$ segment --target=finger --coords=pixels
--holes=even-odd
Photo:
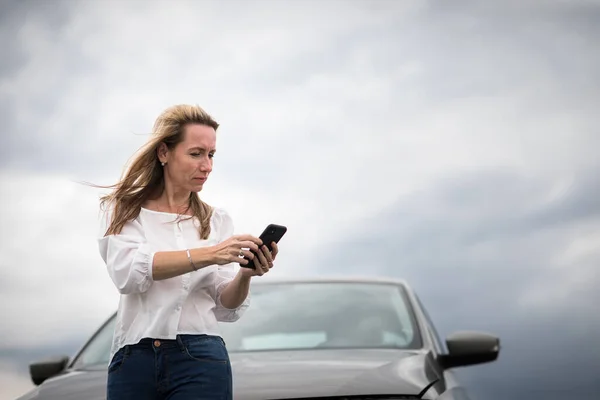
[[[274,260],[278,253],[278,247],[276,242],[272,242],[271,245],[272,249],[271,253],[272,255],[272,259]]]
[[[270,266],[266,265],[268,266],[263,266],[261,267],[263,274],[265,274],[269,272],[270,270]]]
[[[264,274],[268,273],[270,269],[270,268],[267,263],[267,265],[261,265],[261,269],[263,273]]]
[[[257,259],[255,260],[255,264],[257,260],[259,263],[259,267],[264,269],[264,268],[268,269],[268,262],[265,256],[264,252],[263,248],[260,249],[263,250],[263,251],[259,251],[257,254]]]
[[[273,259],[271,253],[267,247],[268,246],[262,246],[261,248],[262,252],[265,256],[267,263],[270,266],[268,267],[272,266],[273,262]]]
[[[254,275],[262,276],[264,273],[264,271],[259,264],[255,261],[255,266]]]
[[[254,258],[254,254],[249,250],[239,249],[239,250],[234,247],[230,248],[230,253],[231,257],[229,261],[236,262],[241,265],[246,265]]]
[[[252,251],[258,252],[259,250],[259,248],[257,244],[251,241],[244,241],[239,243],[240,248],[249,249],[254,250]]]
[[[262,252],[258,252],[258,253],[254,255],[254,264],[258,272],[259,270],[263,272],[265,271],[265,266],[267,270],[269,268],[268,267],[266,263],[266,260]]]
[[[247,242],[252,242],[259,246],[263,244],[261,239],[251,235],[239,235],[235,237],[240,241]]]
[[[241,256],[249,259],[250,260],[254,259],[255,257],[255,256],[251,251],[247,250],[241,250]],[[240,256],[239,254],[238,256]]]
[[[253,253],[252,252],[248,250],[244,250],[240,249],[239,251],[235,251],[235,248],[232,248],[230,261],[239,263],[241,265],[246,265],[255,257]]]

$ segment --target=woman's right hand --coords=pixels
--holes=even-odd
[[[251,235],[235,235],[214,246],[215,248],[214,260],[216,265],[224,265],[232,262],[243,263],[247,263],[247,261],[240,258],[245,256],[249,259],[253,259],[254,255],[250,250],[258,252],[259,247],[263,244],[260,239]]]

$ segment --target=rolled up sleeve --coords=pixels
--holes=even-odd
[[[154,253],[150,248],[146,240],[143,228],[137,220],[127,222],[119,234],[113,235],[101,236],[98,240],[100,254],[106,265],[109,275],[117,289],[122,294],[143,293],[149,289],[153,283],[152,272]],[[106,223],[105,221],[101,224],[101,228],[105,231]]]
[[[218,267],[216,273],[216,300],[215,315],[218,321],[225,322],[234,322],[240,319],[250,304],[250,291],[242,304],[239,306],[233,309],[226,308],[221,302],[221,295],[223,291],[232,280],[237,272],[235,267],[232,263],[226,266]]]
[[[221,295],[223,291],[234,278],[240,268],[238,263],[230,263],[216,268],[214,273],[215,291],[215,302],[216,306],[214,312],[218,321],[223,322],[235,322],[242,316],[250,304],[250,291],[242,304],[234,309],[226,308],[221,302]],[[223,209],[215,208],[215,212],[219,222],[220,242],[224,241],[233,235],[234,231],[233,221],[229,214]]]

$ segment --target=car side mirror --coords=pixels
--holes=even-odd
[[[32,363],[29,365],[30,375],[32,380],[35,385],[39,385],[47,379],[59,374],[65,370],[69,361],[69,356],[57,356],[50,359]]]
[[[500,346],[500,342],[499,338],[493,335],[481,332],[471,332],[463,331],[453,333],[447,337],[446,342],[449,353],[441,356],[441,364],[446,369],[463,366],[473,365],[495,361],[499,354]]]

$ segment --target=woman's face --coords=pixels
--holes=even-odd
[[[159,158],[161,162],[165,162],[164,169],[165,183],[172,186],[176,191],[197,192],[201,191],[213,167],[213,157],[216,150],[216,133],[214,129],[206,125],[196,124],[189,124],[184,129],[183,136],[183,140],[171,150],[168,150],[164,144],[159,151]]]

